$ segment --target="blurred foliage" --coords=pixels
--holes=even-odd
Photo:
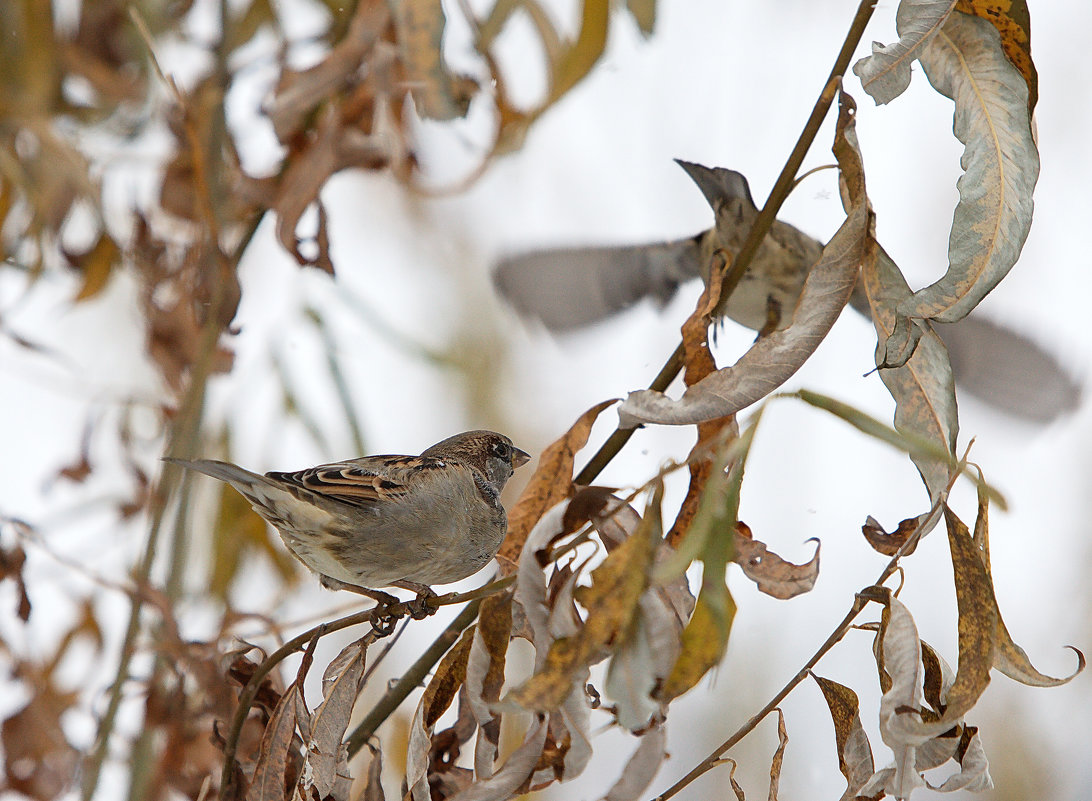
[[[848,796],[907,796],[937,764],[955,766],[942,789],[987,787],[990,781],[978,729],[966,723],[994,668],[1027,685],[1050,686],[1069,681],[1038,672],[1006,630],[993,595],[988,542],[988,489],[982,479],[973,533],[948,506],[948,491],[968,466],[955,452],[956,421],[940,396],[951,384],[951,366],[932,340],[925,307],[875,241],[849,96],[842,92],[834,149],[843,178],[847,220],[809,277],[790,325],[764,335],[738,365],[718,368],[706,342],[729,270],[745,270],[774,220],[759,218],[736,253],[719,246],[706,270],[707,288],[681,334],[687,396],[704,410],[693,451],[629,494],[574,483],[574,460],[609,401],[594,405],[545,451],[513,514],[499,560],[504,573],[483,602],[477,593],[430,603],[470,602],[441,638],[372,709],[364,735],[347,734],[355,705],[378,660],[364,659],[408,611],[406,603],[325,622],[266,652],[238,638],[255,617],[231,607],[243,564],[260,558],[281,590],[299,578],[295,563],[240,496],[221,486],[210,536],[199,538],[208,568],[200,590],[222,613],[215,636],[195,641],[183,633],[188,548],[191,488],[172,467],[155,484],[131,415],[152,409],[156,450],[182,457],[217,440],[203,410],[208,379],[233,370],[232,325],[242,294],[237,268],[260,222],[270,215],[278,242],[300,265],[336,275],[321,190],[341,170],[386,171],[417,191],[429,183],[417,154],[422,119],[456,127],[478,105],[491,111],[492,131],[455,189],[471,182],[496,157],[520,147],[530,126],[588,75],[602,57],[613,25],[627,14],[645,36],[655,30],[656,2],[583,0],[574,19],[562,25],[536,0],[496,0],[479,16],[467,4],[420,0],[311,3],[325,23],[315,37],[295,40],[290,10],[269,0],[203,6],[87,0],[74,8],[37,0],[0,0],[5,45],[0,52],[0,269],[22,275],[31,292],[51,272],[75,276],[72,305],[99,297],[120,271],[134,279],[145,354],[163,389],[156,403],[126,398],[118,415],[91,416],[73,460],[56,478],[89,483],[104,460],[92,444],[107,427],[131,486],[112,505],[118,521],[138,518],[148,526],[143,551],[124,581],[83,576],[131,604],[109,690],[72,681],[102,659],[108,621],[90,595],[49,655],[0,641],[19,700],[3,722],[4,790],[43,801],[70,793],[76,780],[85,799],[121,794],[99,782],[105,764],[121,766],[132,799],[383,799],[378,744],[366,771],[351,763],[372,733],[431,672],[410,724],[404,778],[413,801],[453,797],[506,799],[582,775],[593,757],[593,716],[634,736],[635,752],[606,796],[614,801],[641,797],[667,754],[665,727],[671,703],[722,661],[737,608],[725,578],[734,563],[762,594],[785,600],[810,591],[819,572],[819,552],[798,566],[770,551],[738,517],[746,463],[761,413],[740,431],[734,411],[769,394],[818,347],[863,271],[878,335],[898,375],[888,386],[900,407],[893,428],[815,394],[798,396],[909,454],[928,486],[929,506],[888,535],[869,517],[861,543],[891,558],[875,584],[855,594],[851,612],[792,683],[691,776],[727,763],[722,753],[776,709],[780,718],[768,797],[775,798],[788,734],[778,704],[874,602],[880,609],[874,648],[883,739],[897,754],[893,767],[874,769],[855,691],[823,678]],[[952,91],[973,168],[987,169],[986,188],[1000,191],[999,166],[1020,157],[983,148],[982,128],[1024,134],[1037,91],[1025,6],[959,3],[1001,32],[996,47],[971,15],[933,8],[954,39],[985,50],[989,69],[1016,62],[1025,93],[989,95],[974,109]],[[885,584],[941,519],[946,525],[956,584],[957,670],[918,637],[912,614]],[[271,41],[272,94],[257,113],[281,147],[276,162],[263,174],[249,174],[226,118],[226,100],[247,80],[245,47]],[[15,588],[15,616],[26,631],[37,621],[26,553],[35,548],[80,574],[27,522],[3,518],[0,579]],[[496,45],[516,18],[528,21],[545,60],[546,92],[526,108],[513,101]],[[332,329],[320,308],[305,311],[326,354],[330,384],[358,449],[365,440]],[[368,628],[322,670],[321,701],[311,710],[304,689],[321,636],[359,624]],[[120,214],[105,199],[134,172],[155,175],[155,197]],[[408,342],[425,359],[488,374],[479,341],[438,353]],[[663,525],[663,477],[685,467],[691,475],[686,501],[670,526]],[[318,442],[324,434],[302,407],[287,367],[274,356],[286,416],[297,415]],[[453,25],[469,33],[475,67],[453,70],[444,49]],[[86,755],[77,751],[64,724],[70,714],[94,719],[98,735]],[[535,649],[534,668],[506,684],[509,647],[522,638]],[[972,306],[989,290],[968,265],[957,265],[958,300]],[[160,134],[171,143],[154,165],[128,159],[136,145]],[[1018,245],[1001,248],[988,280],[998,282],[1020,253]],[[928,53],[921,27],[909,26],[899,48]],[[189,49],[184,70],[158,59],[168,44]],[[126,738],[116,730],[123,703],[142,721]],[[215,34],[201,42],[191,21],[215,11]],[[510,754],[499,742],[514,721],[528,721]],[[35,333],[2,327],[17,347],[36,349]],[[1031,220],[1015,203],[998,221],[1025,228]],[[291,682],[277,670],[286,656],[305,653]],[[260,639],[281,643],[279,624],[264,619]],[[846,41],[860,36],[872,4],[864,3]],[[1022,159],[1028,200],[1039,163]],[[152,569],[161,551],[169,553],[162,587]],[[686,572],[701,563],[701,589],[693,593]],[[822,291],[833,270],[839,291]],[[461,753],[473,738],[473,760]]]

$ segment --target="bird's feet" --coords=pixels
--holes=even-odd
[[[328,589],[336,591],[343,590],[363,595],[376,601],[376,610],[382,610],[389,609],[402,602],[396,596],[379,590],[374,590],[351,584],[323,575],[320,579],[320,583]],[[385,616],[397,619],[400,615],[393,616],[388,614]]]
[[[422,620],[434,614],[439,608],[431,601],[437,597],[436,593],[426,586],[423,591],[419,591],[415,599],[406,602],[407,611],[414,620]]]

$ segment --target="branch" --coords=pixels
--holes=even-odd
[[[807,662],[766,705],[718,747],[703,761],[653,801],[667,801],[704,773],[721,763],[719,758],[752,731],[763,719],[778,707],[782,702],[810,673],[815,666],[849,631],[856,617],[865,607],[869,599],[863,596],[863,591],[855,595],[853,604],[847,614]],[[914,549],[927,527],[931,526],[936,514],[940,511],[947,493],[937,499],[928,514],[922,516],[914,530],[891,559],[872,586],[882,586],[899,568],[899,562],[904,555]],[[966,467],[966,453],[949,480],[948,490]]]
[[[380,726],[422,681],[436,663],[459,638],[463,631],[475,621],[482,601],[481,596],[470,602],[429,647],[388,691],[357,726],[346,741],[349,760],[354,757]]]
[[[872,14],[876,0],[862,0],[833,66],[818,99],[765,204],[759,213],[740,250],[736,255],[723,279],[721,298],[713,315],[721,315],[729,297],[750,265],[785,200],[796,183],[796,176],[836,96],[842,78]],[[575,483],[587,485],[592,482],[628,441],[636,429],[617,429],[608,439],[576,477]],[[681,344],[665,363],[649,388],[663,392],[681,371],[683,350]]]

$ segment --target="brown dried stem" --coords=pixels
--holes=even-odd
[[[829,75],[807,121],[766,202],[756,218],[741,248],[724,276],[719,304],[714,312],[714,317],[721,315],[730,295],[738,285],[752,261],[784,202],[795,185],[797,174],[834,100],[853,53],[874,10],[875,0],[862,0]],[[576,484],[590,484],[628,441],[636,429],[617,429],[592,457],[575,479]],[[663,392],[679,373],[683,365],[683,353],[681,343],[665,364],[649,388]]]
[[[723,302],[740,281],[793,185],[797,174],[837,93],[841,78],[872,14],[875,0],[862,0],[823,89],[766,203],[756,219],[740,252],[733,261],[723,280],[721,297]],[[573,480],[575,484],[589,485],[628,442],[636,429],[616,429]],[[365,734],[363,722],[350,738],[356,747],[349,752],[354,754],[375,730],[416,685],[416,681],[405,686],[401,682],[384,697],[366,720],[369,724]],[[665,391],[683,367],[683,346],[681,342],[650,384],[649,389]],[[450,645],[440,645],[449,636],[446,630],[429,648],[413,667],[425,673],[437,662]],[[466,626],[474,619],[470,614]]]
[[[698,765],[659,796],[651,801],[667,801],[696,779],[721,763],[721,757],[753,730],[768,715],[780,706],[784,700],[811,672],[818,663],[848,632],[857,616],[871,599],[863,591],[856,594],[851,608],[828,637],[805,664],[762,709],[754,715]],[[899,563],[903,556],[913,551],[924,532],[936,519],[954,483],[967,467],[967,457],[965,453],[952,472],[945,492],[937,499],[928,513],[920,518],[916,527],[885,567],[877,579],[870,587],[881,587],[891,576],[901,569]]]
[[[214,357],[228,301],[222,281],[211,281],[212,291],[209,311],[200,333],[196,358],[190,370],[190,380],[169,435],[168,452],[173,454],[180,446],[194,441],[202,420],[206,385],[213,369]],[[116,676],[110,688],[107,706],[100,721],[94,745],[82,768],[81,794],[84,801],[89,801],[94,795],[113,731],[140,632],[144,593],[131,594],[130,615],[123,641]],[[214,191],[207,178],[214,170],[191,118],[186,117],[185,132],[198,167],[195,171],[196,193],[205,228],[204,234],[212,246],[221,270],[227,272],[236,268],[257,229],[261,215],[255,215],[230,255],[223,253],[220,235],[221,225],[213,199]],[[150,524],[144,551],[132,574],[137,586],[148,584],[157,552],[167,506],[166,501],[179,485],[179,470],[167,468],[162,474],[159,485],[151,497]],[[154,68],[176,102],[182,104],[183,100],[172,80],[163,73],[155,57],[151,35],[134,8],[132,19],[144,41]],[[219,140],[209,143],[213,152],[221,152]],[[226,127],[213,126],[220,136],[226,136]],[[179,551],[175,548],[172,555],[178,557]]]
[[[430,647],[379,702],[349,738],[349,757],[353,756],[382,722],[421,681],[435,663],[475,618],[482,600],[487,596],[502,591],[513,583],[515,577],[507,577],[463,593],[454,593],[429,599],[428,605],[435,607],[468,602],[466,607]],[[312,627],[287,642],[265,659],[248,681],[240,694],[238,705],[226,731],[220,797],[232,798],[232,780],[239,737],[263,679],[284,659],[305,647],[310,642],[332,632],[364,623],[374,624],[381,619],[395,620],[411,612],[411,602],[405,601],[387,606],[373,607],[336,620]]]

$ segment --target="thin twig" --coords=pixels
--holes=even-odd
[[[240,733],[263,681],[268,674],[283,660],[326,634],[363,623],[373,623],[378,609],[374,607],[346,617],[311,628],[290,640],[266,658],[253,673],[240,694],[238,705],[225,735],[224,758],[219,794],[222,799],[233,798],[234,763]]]
[[[780,209],[795,184],[798,172],[837,94],[838,88],[874,8],[875,0],[862,0],[829,76],[815,105],[765,204],[757,216],[744,242],[724,276],[720,300],[713,316],[721,316],[730,296],[751,264]],[[610,436],[575,479],[575,483],[586,484],[592,482],[629,440],[635,429],[619,429]],[[683,351],[681,343],[665,364],[649,389],[663,392],[679,373],[683,365]]]
[[[222,307],[226,300],[222,281],[213,281],[209,312],[199,334],[196,357],[191,368],[189,385],[181,401],[170,435],[168,451],[172,451],[181,443],[191,442],[199,429],[204,405],[205,388],[213,367],[213,356],[221,331]],[[89,755],[82,765],[81,794],[84,801],[89,801],[95,793],[121,703],[124,687],[129,678],[129,668],[136,651],[143,606],[143,593],[131,595],[130,614],[123,640],[115,678],[109,690],[107,706],[100,720],[96,739]],[[138,586],[148,584],[157,552],[167,506],[165,501],[176,491],[179,481],[179,470],[167,468],[162,474],[159,485],[151,497],[149,531],[143,554],[133,573],[133,580]],[[256,215],[228,260],[224,255],[219,242],[219,223],[213,212],[204,170],[195,171],[198,200],[204,213],[209,235],[222,268],[226,270],[237,266],[257,228],[261,215]],[[181,96],[173,80],[164,74],[154,54],[152,37],[136,9],[130,8],[131,17],[145,43],[153,67],[176,101],[181,103]],[[199,141],[190,119],[185,127],[195,160],[205,159]]]
[[[840,623],[836,625],[831,634],[804,665],[760,711],[754,715],[698,765],[653,801],[667,801],[696,779],[720,763],[720,758],[747,735],[768,715],[808,676],[817,664],[848,632],[857,616],[865,607],[870,599],[862,592],[856,594],[852,606]],[[915,528],[892,557],[878,578],[870,587],[882,586],[893,575],[901,570],[899,563],[902,557],[913,550],[924,532],[932,525],[946,500],[947,494],[960,474],[965,470],[967,462],[966,452],[950,476],[946,491],[937,498],[928,514],[921,516]]]
[[[463,631],[476,620],[482,599],[478,598],[469,603],[432,644],[407,670],[402,677],[380,700],[357,726],[346,741],[349,759],[353,758],[379,727],[413,690],[421,684],[430,670],[457,640]]]

